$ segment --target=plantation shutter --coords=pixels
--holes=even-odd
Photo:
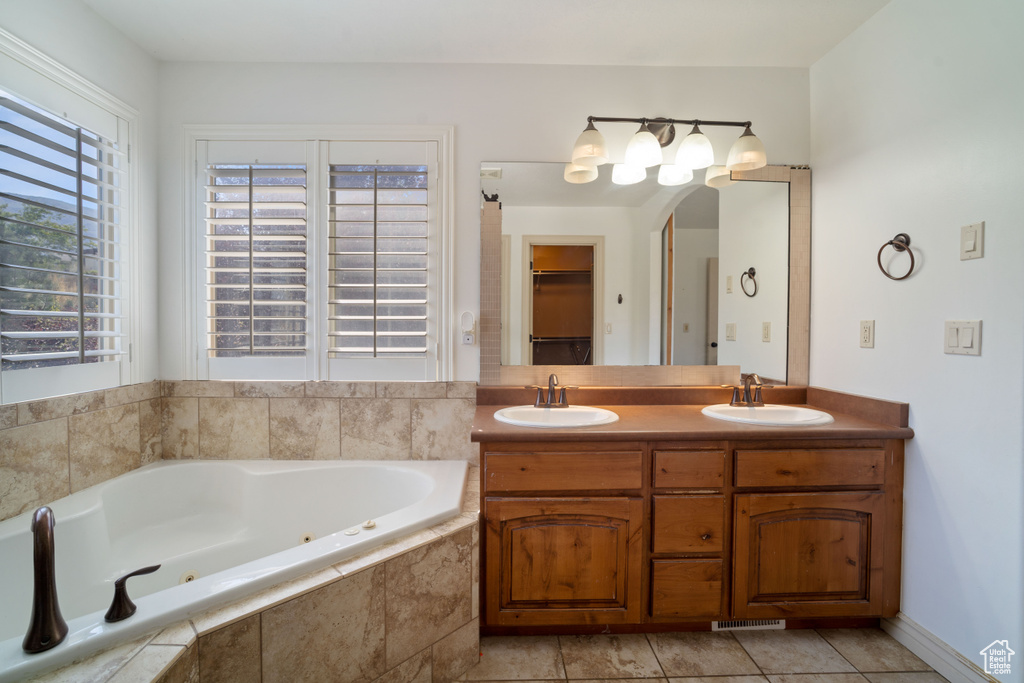
[[[309,259],[307,177],[304,143],[207,142],[205,174],[205,321],[208,376],[213,379],[278,378],[304,379],[309,351]]]
[[[437,164],[436,143],[386,142],[330,142],[329,147],[328,190],[328,351],[331,379],[391,379],[420,380],[437,378],[437,349],[436,310],[438,305]]]
[[[118,139],[118,125],[111,126],[116,139],[109,139],[0,91],[0,353],[3,372],[119,360],[123,351],[125,331],[123,312],[122,221],[126,211],[126,159]],[[103,383],[117,384],[117,371]]]

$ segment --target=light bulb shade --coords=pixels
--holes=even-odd
[[[607,163],[608,159],[608,154],[605,140],[599,131],[594,127],[593,122],[588,122],[588,126],[577,139],[573,149],[572,158],[572,163],[578,165],[593,166],[595,167]]]
[[[767,163],[764,145],[751,131],[750,126],[747,126],[744,132],[733,145],[729,153],[726,168],[731,171],[741,171],[752,170],[764,167]]]
[[[612,182],[619,185],[629,185],[638,183],[646,179],[647,172],[645,167],[639,166],[634,166],[623,163],[613,165]]]
[[[570,162],[565,164],[564,178],[567,182],[575,184],[581,184],[588,183],[594,180],[598,177],[598,170],[596,166],[591,166],[575,164]]]
[[[660,185],[669,186],[681,185],[690,182],[693,178],[693,173],[691,169],[676,165],[664,164],[659,167],[658,182]]]
[[[637,133],[632,137],[627,146],[624,162],[627,165],[645,168],[661,164],[663,160],[661,146],[657,138],[649,130],[646,123],[642,123]]]
[[[707,168],[705,179],[705,183],[708,187],[717,188],[725,187],[735,183],[736,181],[731,179],[731,173],[724,165],[713,165]]]
[[[699,127],[695,125],[692,130],[681,143],[676,155],[676,165],[692,169],[699,169],[706,168],[714,163],[714,152],[710,140],[700,131]]]

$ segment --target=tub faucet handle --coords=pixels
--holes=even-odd
[[[128,595],[126,586],[127,580],[131,577],[153,573],[162,566],[158,564],[133,571],[115,580],[115,591],[112,603],[105,616],[105,620],[112,623],[126,619],[134,614],[137,608]]]

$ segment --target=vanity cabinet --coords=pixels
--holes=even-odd
[[[775,440],[482,443],[481,456],[483,532],[482,625],[495,634],[509,627],[556,627],[618,625],[628,629],[733,619],[826,619],[894,616],[898,610],[901,566],[903,441],[899,439],[780,439]]]
[[[636,444],[615,445],[583,444],[568,448],[554,444],[526,452],[522,445],[498,444],[484,448],[481,472],[484,516],[483,555],[484,611],[489,625],[518,626],[639,623],[643,619],[642,594],[644,503],[642,495],[643,450]]]

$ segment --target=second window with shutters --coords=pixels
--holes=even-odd
[[[443,240],[440,216],[438,143],[434,141],[243,140],[197,140],[197,184],[202,183],[202,232],[198,325],[197,377],[212,379],[287,379],[432,381],[443,378],[440,366]]]

